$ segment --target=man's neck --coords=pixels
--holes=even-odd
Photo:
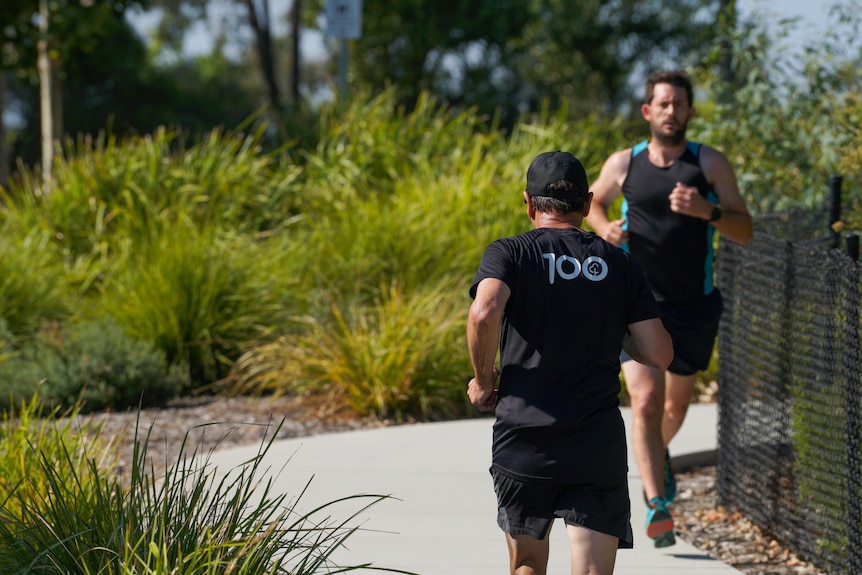
[[[671,165],[685,152],[688,140],[684,139],[679,143],[671,143],[663,142],[653,137],[648,144],[648,152],[650,161],[654,164],[660,167],[666,167]]]
[[[536,212],[536,216],[533,222],[535,228],[566,228],[582,230],[581,226],[583,218],[580,214],[563,214]]]

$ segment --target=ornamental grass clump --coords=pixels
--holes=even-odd
[[[296,318],[298,332],[252,349],[237,361],[231,381],[234,393],[279,393],[312,394],[326,399],[325,406],[348,406],[354,413],[404,421],[416,416],[426,419],[461,416],[470,412],[463,385],[455,386],[453,382],[463,381],[470,368],[463,353],[463,293],[444,283],[426,292],[407,292],[397,285],[383,286],[372,303],[361,297],[334,302],[327,316]]]
[[[149,433],[140,436],[135,430],[135,447],[128,472],[124,477],[92,456],[90,444],[82,434],[42,435],[23,450],[28,463],[25,475],[5,490],[0,518],[0,570],[4,575],[31,574],[129,575],[212,574],[257,575],[336,573],[366,569],[404,573],[366,564],[345,566],[335,565],[331,557],[358,528],[352,522],[370,506],[386,497],[379,495],[353,496],[323,504],[307,512],[296,511],[301,496],[288,500],[288,495],[273,492],[273,478],[264,478],[263,458],[273,442],[265,439],[255,457],[224,474],[210,464],[211,451],[203,454],[183,443],[179,457],[162,478],[157,476],[148,457]],[[341,521],[330,514],[339,504],[358,499],[362,505]]]

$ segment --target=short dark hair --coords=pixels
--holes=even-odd
[[[547,196],[531,196],[533,206],[538,212],[565,214],[582,211],[584,207],[588,194],[584,193],[567,199],[559,199]],[[548,184],[548,190],[567,193],[579,193],[577,185],[567,180],[559,180]]]
[[[689,107],[693,105],[693,90],[691,78],[686,72],[679,70],[663,71],[656,72],[648,76],[645,86],[645,103],[650,104],[654,95],[654,89],[657,84],[667,84],[685,89]]]

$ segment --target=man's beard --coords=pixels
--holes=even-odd
[[[658,132],[653,136],[658,142],[666,146],[671,147],[679,145],[685,141],[686,137],[687,124],[683,124],[681,127],[668,134]]]

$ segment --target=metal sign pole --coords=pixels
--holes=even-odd
[[[338,99],[343,104],[347,102],[347,81],[346,77],[348,61],[348,56],[347,51],[348,47],[346,38],[340,38],[340,55],[339,78],[339,86]]]
[[[347,100],[347,81],[348,53],[347,39],[358,39],[361,35],[361,22],[362,4],[361,0],[328,0],[326,7],[327,31],[328,36],[339,39],[340,60],[339,64],[337,101],[344,104]]]

